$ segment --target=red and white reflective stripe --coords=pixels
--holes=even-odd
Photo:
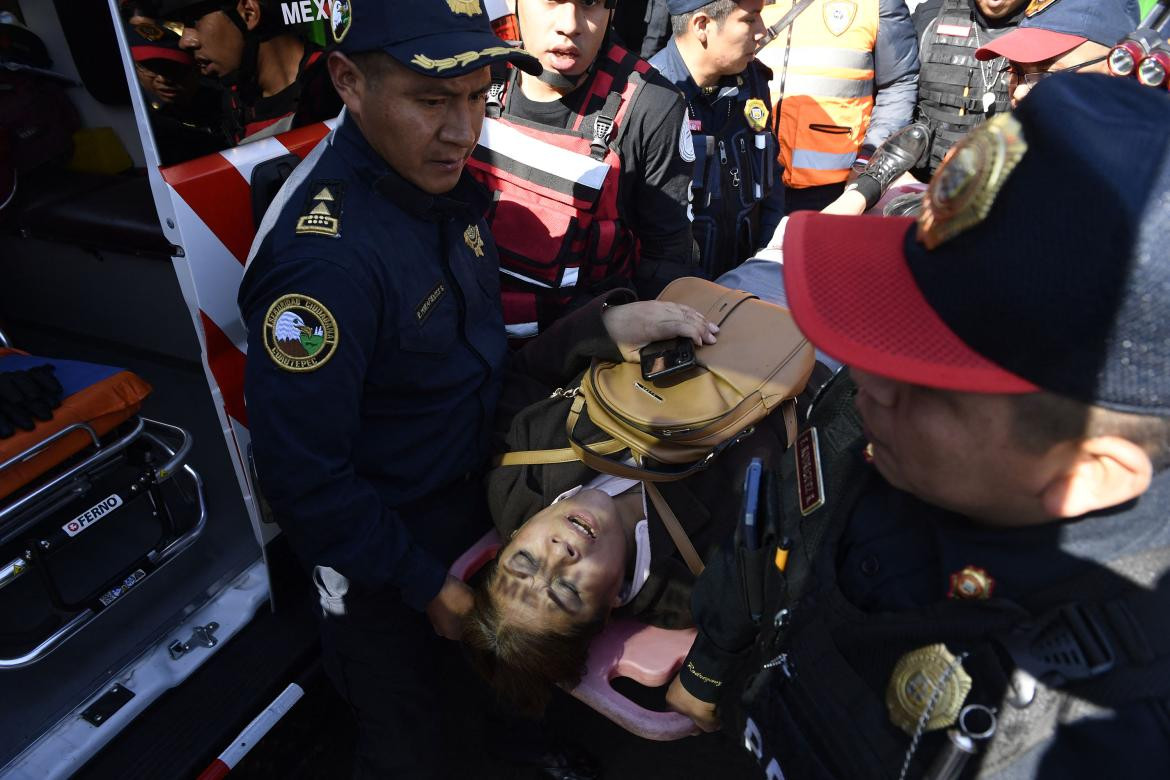
[[[241,425],[247,425],[243,396],[243,370],[246,351],[246,332],[235,301],[255,232],[252,214],[250,180],[257,164],[291,153],[303,158],[326,136],[336,119],[237,147],[160,170],[172,194],[171,200],[181,232],[184,254],[193,281],[200,322],[203,329],[207,363],[219,389],[226,413]]]
[[[305,693],[297,683],[292,683],[242,731],[229,747],[198,776],[197,780],[218,780],[226,776],[293,706]]]

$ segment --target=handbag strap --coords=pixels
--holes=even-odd
[[[649,482],[644,482],[644,489],[658,512],[670,536],[679,552],[682,556],[691,572],[697,577],[702,574],[705,567],[701,559],[685,531],[662,495],[655,485]]]
[[[575,449],[570,447],[557,449],[520,451],[508,452],[493,458],[493,467],[524,465],[546,465],[573,462],[581,459]],[[612,455],[627,449],[627,445],[614,439],[610,439],[591,445],[595,452],[604,455]]]

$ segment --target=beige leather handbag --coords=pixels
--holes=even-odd
[[[762,301],[753,295],[696,278],[681,278],[668,285],[658,299],[690,305],[720,327],[716,344],[696,348],[696,368],[653,381],[642,379],[640,363],[594,361],[584,377],[565,424],[569,446],[565,449],[507,453],[499,460],[501,465],[566,462],[578,458],[597,471],[651,482],[681,479],[703,467],[724,448],[748,433],[755,423],[802,391],[814,365],[814,349],[797,328],[786,308]],[[574,433],[582,413],[612,438],[607,442],[586,445]],[[790,445],[795,433],[795,412],[790,403],[786,412]],[[628,450],[636,464],[618,455]]]

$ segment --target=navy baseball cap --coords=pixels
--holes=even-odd
[[[1042,81],[1013,113],[994,116],[957,144],[931,180],[920,218],[834,216],[804,211],[791,216],[784,239],[784,275],[789,304],[798,325],[821,350],[865,371],[916,384],[967,392],[1022,393],[1042,390],[1119,411],[1170,415],[1170,254],[1164,245],[1170,226],[1170,94],[1127,80],[1092,74],[1062,74]]]
[[[1016,28],[977,50],[976,59],[987,61],[1001,56],[1011,61],[1027,64],[1041,62],[1058,57],[1089,40],[1110,48],[1122,40],[1140,24],[1140,10],[1137,0],[1033,0],[1025,11],[1025,17]]]
[[[382,50],[407,67],[424,75],[441,78],[457,77],[499,61],[508,61],[530,74],[539,75],[543,69],[535,57],[522,49],[507,44],[494,34],[481,0],[332,0],[328,0],[331,35],[339,50],[346,53]]]

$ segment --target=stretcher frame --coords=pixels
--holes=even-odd
[[[149,488],[159,487],[182,471],[191,480],[198,512],[196,521],[186,530],[170,539],[165,535],[158,546],[137,559],[109,581],[123,580],[136,570],[143,569],[145,575],[134,584],[139,585],[165,564],[175,558],[197,540],[206,526],[208,514],[203,480],[195,469],[186,462],[194,440],[185,429],[138,415],[130,418],[131,430],[114,434],[112,441],[104,442],[87,422],[72,424],[31,446],[0,464],[0,471],[32,458],[56,442],[78,431],[86,432],[92,441],[79,462],[58,469],[58,473],[39,478],[42,482],[0,508],[0,535],[7,540],[25,532],[74,498],[78,481],[86,475],[110,464],[132,444],[143,438],[166,455],[166,460],[160,465],[149,468]],[[27,652],[17,656],[0,658],[0,671],[26,667],[39,661],[81,631],[114,603],[106,605],[94,604],[78,607],[71,618]],[[29,549],[17,558],[0,565],[0,591],[34,569],[41,569],[44,577],[48,577],[37,550]],[[55,605],[65,611],[74,605],[62,603],[50,589]]]

